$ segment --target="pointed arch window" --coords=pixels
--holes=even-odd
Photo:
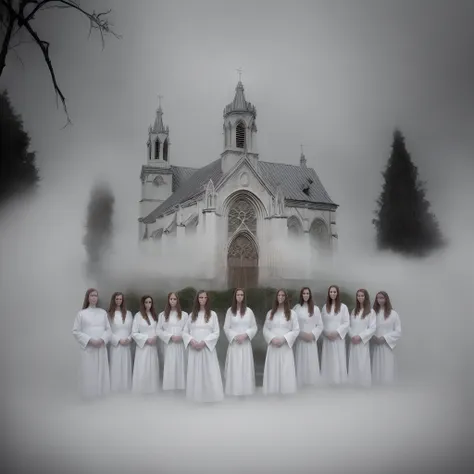
[[[148,160],[151,160],[152,158],[151,142],[149,140],[147,143],[147,148]]]
[[[237,126],[236,127],[236,147],[244,149],[245,147],[245,126],[242,122],[238,122]]]
[[[155,159],[159,159],[160,151],[160,142],[158,138],[157,138],[155,142]]]
[[[163,159],[164,161],[168,161],[168,140],[167,138],[164,142],[163,147]]]
[[[257,234],[257,219],[255,207],[246,199],[240,196],[234,203],[231,208],[228,215],[228,233],[231,235],[238,231],[246,230],[255,235]]]

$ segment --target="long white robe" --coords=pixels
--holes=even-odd
[[[109,366],[106,346],[109,341],[111,334],[111,330],[110,325],[106,311],[100,308],[91,308],[89,307],[78,312],[73,325],[72,333],[79,344],[81,349],[81,362],[80,381],[81,393],[83,397],[87,399],[107,395],[110,391],[110,383]],[[104,345],[99,348],[87,345],[90,339],[103,339]]]
[[[326,309],[326,303],[322,308],[322,317],[324,329],[323,332],[323,340],[321,360],[321,373],[326,384],[343,384],[347,382],[347,377],[346,343],[345,340],[350,324],[348,307],[342,302],[339,313],[335,314],[332,306],[329,314]],[[336,332],[342,337],[333,341],[328,339],[325,335],[329,332]]]
[[[252,310],[247,307],[243,316],[238,312],[235,316],[232,312],[230,307],[227,311],[224,326],[224,331],[229,342],[226,358],[224,375],[225,381],[225,394],[232,396],[245,396],[252,395],[255,391],[255,373],[254,360],[251,341],[257,333],[257,326],[255,316]],[[241,334],[247,334],[248,338],[241,343],[236,342],[235,337]]]
[[[149,312],[148,316],[150,324],[149,325],[139,312],[135,315],[132,327],[132,336],[136,343],[136,347],[132,381],[132,390],[134,393],[147,394],[152,394],[158,392],[160,388],[160,371],[157,344],[152,345],[146,344],[146,340],[156,336],[156,323]]]
[[[219,324],[217,314],[211,310],[211,316],[208,322],[205,321],[205,315],[204,311],[200,311],[194,323],[190,314],[183,331],[183,338],[185,347],[188,348],[188,358],[186,384],[186,397],[190,400],[198,402],[215,402],[222,401],[224,397],[222,378],[216,350],[216,346],[220,332]],[[194,349],[190,344],[192,338],[198,342],[205,342],[205,348],[198,350]]]
[[[305,302],[302,307],[299,303],[293,309],[297,315],[300,332],[304,332],[313,334],[315,340],[308,342],[298,337],[294,346],[295,352],[296,377],[298,386],[312,386],[320,384],[322,380],[322,375],[321,377],[317,342],[323,330],[323,324],[320,309],[314,305],[314,314],[310,316],[308,310],[308,306]]]
[[[361,342],[357,344],[350,342],[349,349],[348,376],[348,380],[350,384],[363,386],[367,387],[371,385],[372,378],[371,373],[370,348],[369,342],[376,330],[376,316],[373,310],[366,316],[362,319],[362,309],[357,316],[352,312],[350,316],[350,326],[348,332],[349,337],[360,336]]]
[[[401,336],[401,324],[399,314],[392,309],[390,314],[386,320],[382,310],[376,316],[376,327],[375,336],[379,337],[383,336],[386,342],[381,345],[374,343],[372,359],[372,380],[374,384],[390,384],[395,382],[396,378],[396,363],[394,350]]]
[[[273,319],[270,320],[271,311],[268,312],[266,318],[263,329],[263,336],[268,345],[266,355],[263,378],[263,395],[278,394],[291,394],[297,391],[296,375],[294,354],[292,348],[298,336],[300,330],[297,316],[295,311],[291,310],[291,316],[288,322],[283,311],[279,309],[274,315]],[[271,341],[276,337],[278,338],[283,337],[286,342],[279,347],[271,345]]]
[[[111,389],[112,392],[126,392],[131,390],[132,384],[132,360],[131,349],[133,316],[128,310],[124,322],[120,311],[115,311],[113,319],[111,323],[111,334],[109,350],[110,379]],[[125,339],[129,341],[128,345],[119,344],[121,339]]]
[[[183,341],[177,342],[173,342],[171,339],[172,336],[182,336],[184,327],[188,319],[188,313],[182,311],[180,320],[176,310],[172,310],[169,315],[168,321],[166,321],[164,312],[160,313],[156,330],[156,334],[164,344],[164,348],[163,355],[164,359],[163,372],[163,390],[184,390],[186,387],[186,351]]]

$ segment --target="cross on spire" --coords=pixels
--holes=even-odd
[[[164,97],[162,95],[158,95],[159,103],[159,108],[161,108],[161,99]]]
[[[239,82],[241,82],[242,70],[243,72],[242,67],[240,67],[235,70],[238,72],[239,76]]]
[[[303,147],[302,143],[300,146],[301,148],[301,154],[304,154]]]

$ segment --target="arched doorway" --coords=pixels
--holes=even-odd
[[[316,218],[312,223],[310,229],[311,244],[312,244],[314,248],[320,251],[326,251],[330,249],[331,242],[329,233],[328,228],[326,224],[322,219]]]
[[[227,277],[228,287],[233,288],[239,287],[248,289],[257,287],[258,283],[258,251],[255,243],[251,236],[246,233],[239,233],[232,241],[229,246],[227,256]]]

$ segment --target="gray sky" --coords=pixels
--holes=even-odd
[[[47,71],[36,45],[24,45],[17,49],[25,66],[12,53],[0,86],[8,88],[15,108],[22,114],[46,183],[83,172],[84,195],[88,194],[92,175],[109,176],[115,189],[125,228],[135,231],[140,188],[139,173],[144,160],[148,126],[153,120],[159,94],[163,95],[164,121],[170,128],[173,163],[199,167],[215,159],[222,150],[222,108],[232,100],[238,76],[235,68],[242,66],[247,99],[256,104],[260,159],[298,164],[301,142],[310,166],[315,168],[334,201],[341,205],[339,221],[342,246],[349,235],[362,242],[374,235],[370,221],[381,184],[380,173],[389,154],[393,127],[400,126],[423,179],[428,181],[428,195],[441,222],[447,227],[454,223],[451,210],[465,204],[466,194],[452,195],[452,187],[473,173],[474,99],[474,63],[471,56],[474,43],[474,1],[461,1],[297,1],[278,5],[274,2],[227,1],[171,2],[149,1],[132,2],[106,0],[81,2],[85,9],[113,9],[113,23],[123,39],[108,38],[103,52],[97,36],[87,40],[88,23],[72,12],[44,12],[36,24],[43,37],[51,42],[51,53],[61,86],[66,96],[74,126],[60,131],[66,117],[56,105]]]
[[[1,376],[8,413],[5,447],[18,473],[34,464],[53,466],[96,472],[99,463],[104,472],[156,471],[183,472],[205,465],[212,472],[242,470],[242,463],[229,464],[228,459],[243,456],[247,469],[264,467],[276,473],[314,466],[315,459],[324,472],[390,472],[393,465],[436,462],[440,473],[463,461],[464,449],[472,435],[472,303],[469,298],[473,271],[472,233],[474,122],[474,1],[370,1],[268,2],[97,1],[81,1],[86,9],[114,9],[115,29],[124,39],[109,38],[103,52],[98,38],[87,40],[88,24],[72,12],[49,12],[38,18],[37,29],[51,44],[51,53],[74,125],[62,131],[66,116],[57,108],[47,71],[36,46],[27,44],[19,49],[24,66],[11,54],[0,87],[7,87],[31,137],[45,183],[35,203],[21,202],[0,215],[0,292],[2,328],[0,332]],[[172,143],[172,163],[200,167],[217,158],[222,150],[222,109],[232,100],[241,65],[247,99],[256,105],[261,160],[298,164],[301,142],[310,166],[316,169],[332,198],[340,204],[339,223],[341,259],[329,273],[344,287],[366,284],[372,294],[382,288],[387,289],[402,320],[403,338],[396,351],[401,375],[415,386],[387,392],[373,390],[371,394],[346,391],[300,395],[293,401],[246,400],[243,404],[224,403],[219,407],[194,407],[171,398],[165,400],[109,399],[104,403],[82,406],[77,401],[77,371],[79,351],[70,333],[74,316],[89,282],[84,277],[83,225],[89,192],[95,176],[109,178],[117,199],[117,235],[125,235],[136,243],[140,166],[145,162],[148,125],[152,124],[160,93]],[[428,195],[447,235],[456,240],[445,253],[420,263],[386,255],[367,256],[362,250],[373,236],[371,220],[395,126],[400,126],[423,179],[428,180]],[[116,273],[134,280],[145,275],[143,261],[133,263],[133,246],[121,244],[122,253],[113,255]],[[170,269],[149,258],[157,272]],[[217,453],[201,448],[210,438]],[[190,429],[184,430],[178,414],[184,414]],[[122,426],[131,427],[132,436],[123,436]],[[289,449],[276,452],[272,441]],[[136,419],[147,420],[136,433]],[[239,430],[227,430],[237,422]]]

